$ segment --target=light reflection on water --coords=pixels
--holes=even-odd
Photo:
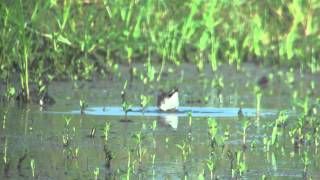
[[[127,116],[135,116],[154,117],[158,117],[158,121],[163,124],[168,125],[174,129],[178,128],[179,117],[184,117],[189,116],[189,113],[193,117],[237,117],[238,115],[239,108],[235,108],[231,107],[227,108],[200,107],[179,107],[176,111],[168,112],[159,111],[158,107],[148,107],[144,109],[140,107],[132,107],[128,113],[127,111]],[[86,115],[99,116],[124,116],[126,115],[122,108],[123,107],[118,107],[91,107],[86,109],[85,112]],[[252,108],[243,108],[242,111],[245,117],[253,117],[257,116],[256,110]],[[262,110],[259,112],[259,116],[271,116],[276,114],[276,110]],[[80,110],[75,110],[67,112],[50,112],[48,113],[69,114],[80,114]]]
[[[147,107],[143,112],[143,109],[139,107],[132,107],[131,111],[127,112],[127,116],[170,116],[184,117],[187,116],[191,113],[192,117],[237,117],[238,115],[239,108],[224,108],[202,107],[179,107],[176,111],[172,112],[165,112],[159,111],[157,107]],[[126,114],[121,107],[90,107],[85,110],[85,115],[108,116],[123,116]],[[243,108],[242,111],[246,117],[252,117],[256,116],[256,110],[252,108]],[[261,116],[267,116],[274,115],[278,112],[274,110],[261,110],[259,114]],[[65,112],[65,114],[80,114],[80,110],[75,110],[70,112]],[[62,111],[58,113],[63,113]]]

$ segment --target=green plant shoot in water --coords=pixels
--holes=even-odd
[[[262,94],[261,90],[259,86],[255,86],[254,89],[254,90],[256,97],[256,110],[257,118],[259,119],[261,107],[261,102]]]
[[[99,175],[100,171],[99,167],[96,167],[94,170],[93,175],[94,173],[94,179],[97,180],[98,180]]]
[[[140,96],[140,107],[141,105],[143,112],[147,106],[147,105],[150,101],[150,97],[149,96],[141,95]]]
[[[106,122],[105,124],[104,131],[105,141],[107,142],[109,137],[110,127],[110,123]]]
[[[245,117],[242,121],[242,132],[243,138],[242,142],[244,147],[246,146],[246,141],[247,131],[248,126],[249,128],[250,123],[248,119],[246,118]]]
[[[30,164],[31,169],[32,173],[32,177],[35,177],[35,160],[33,159],[31,159]]]
[[[128,103],[130,102],[127,101],[126,93],[127,83],[127,81],[125,81],[123,88],[121,92],[122,106],[122,108],[125,113],[125,117],[127,118],[127,114],[130,110],[131,112],[131,109],[132,105]]]
[[[137,154],[139,158],[139,162],[141,163],[142,162],[142,158],[146,153],[147,149],[143,148],[142,145],[142,141],[144,138],[143,134],[140,132],[139,132],[135,134],[134,133],[133,137],[136,142],[137,146]]]

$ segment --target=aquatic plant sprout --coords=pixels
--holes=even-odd
[[[30,165],[32,173],[32,177],[35,177],[35,160],[33,159],[30,160]]]
[[[110,124],[106,122],[105,124],[104,131],[105,141],[109,141],[108,140],[110,129]]]
[[[98,180],[99,175],[100,171],[99,167],[96,167],[94,170],[93,175],[94,173],[94,179],[97,180]]]
[[[250,124],[249,120],[245,118],[245,119],[242,120],[242,127],[243,131],[242,136],[243,134],[243,140],[242,140],[244,147],[246,144],[246,140],[247,132],[247,128],[248,128]]]

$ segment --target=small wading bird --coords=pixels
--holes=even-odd
[[[174,89],[168,92],[163,92],[162,90],[158,96],[157,103],[158,108],[162,111],[173,111],[177,109],[179,105],[178,88],[174,88]]]

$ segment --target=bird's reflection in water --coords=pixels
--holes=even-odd
[[[177,114],[166,114],[164,115],[158,116],[158,121],[161,125],[165,126],[169,126],[175,130],[177,129],[178,125],[178,118]]]

